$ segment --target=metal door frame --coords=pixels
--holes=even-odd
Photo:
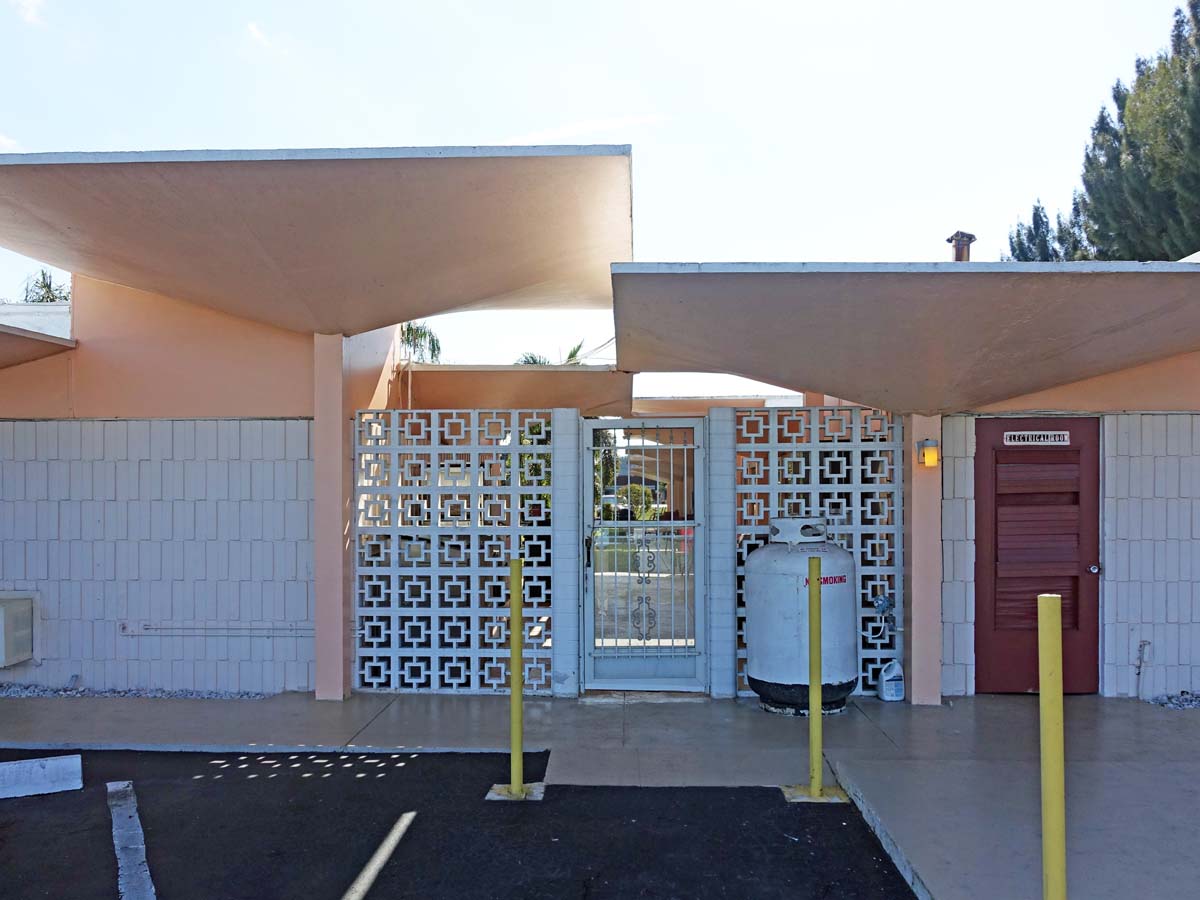
[[[581,691],[594,690],[672,691],[708,693],[710,680],[709,621],[707,584],[708,556],[708,537],[705,525],[707,508],[706,418],[634,418],[581,418],[580,446],[581,534],[581,557],[579,669]],[[693,519],[684,521],[693,529],[695,664],[694,675],[689,677],[597,678],[594,673],[595,659],[593,652],[595,635],[594,580],[588,550],[594,528],[593,451],[593,432],[601,429],[691,428],[693,432]]]

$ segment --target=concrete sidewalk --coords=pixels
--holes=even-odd
[[[317,702],[308,694],[279,694],[263,700],[179,700],[128,698],[40,698],[0,699],[0,747],[23,748],[243,751],[322,749],[506,752],[509,747],[509,710],[506,696],[360,694],[341,703]],[[530,751],[553,750],[546,780],[553,784],[636,786],[774,786],[808,779],[807,726],[803,720],[763,714],[752,701],[714,701],[709,698],[612,693],[582,700],[526,699],[525,748]],[[856,708],[827,727],[827,745],[866,747],[884,738]]]
[[[935,708],[857,699],[846,714],[825,720],[825,757],[919,895],[947,898],[1034,898],[1040,895],[1040,858],[1037,697],[1032,695],[962,698]],[[502,751],[508,749],[508,700],[498,696],[396,695],[357,694],[344,703],[317,703],[310,695],[290,694],[259,701],[230,701],[69,698],[0,699],[0,746],[34,748],[259,750],[314,749]],[[1073,896],[1093,898],[1193,896],[1197,874],[1193,823],[1200,805],[1200,711],[1173,711],[1132,700],[1067,697],[1069,887]],[[551,749],[546,781],[561,785],[720,786],[776,785],[807,780],[807,721],[764,714],[751,702],[617,694],[579,700],[527,700],[526,749]]]
[[[936,708],[862,701],[858,704],[887,737],[892,747],[829,747],[826,754],[843,786],[854,799],[918,894],[948,900],[955,898],[1036,898],[1041,896],[1039,757],[1037,696],[964,697]],[[1171,711],[1136,700],[1066,697],[1068,888],[1071,896],[1100,900],[1108,898],[1174,898],[1196,895],[1198,874],[1195,823],[1200,803],[1200,710]]]

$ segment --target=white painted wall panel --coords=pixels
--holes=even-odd
[[[574,697],[579,695],[580,687],[579,661],[582,626],[580,619],[582,564],[582,526],[581,493],[584,488],[581,469],[580,422],[578,411],[573,409],[554,409],[552,415],[552,512],[553,546],[551,603],[554,634],[551,671],[551,691],[555,696]]]
[[[1137,666],[1140,650],[1143,660],[1140,689],[1142,697],[1200,689],[1200,563],[1194,561],[1200,558],[1200,416],[1174,413],[1104,416],[1101,611],[1102,618],[1101,691],[1105,696],[1135,696],[1139,689]]]
[[[709,410],[707,434],[707,531],[710,670],[710,690],[713,697],[729,698],[737,695],[738,643],[736,497],[737,470],[735,409],[731,408],[714,408]]]
[[[309,420],[91,420],[87,421],[0,421],[0,590],[38,591],[34,662],[0,670],[0,681],[62,686],[77,673],[83,687],[102,689],[144,688],[254,691],[311,690],[313,677],[311,508],[312,472]]]
[[[943,697],[975,693],[974,630],[975,600],[974,560],[975,514],[974,483],[974,419],[966,416],[947,416],[942,419],[942,465],[943,487],[942,514],[943,581],[942,588],[942,653],[941,684]]]

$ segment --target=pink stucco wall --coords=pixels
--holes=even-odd
[[[346,345],[342,335],[315,334],[312,343],[316,385],[314,397],[315,415],[313,425],[314,489],[313,555],[315,599],[315,690],[317,699],[342,700],[350,694],[353,652],[350,612],[353,572],[351,511],[353,494],[352,439],[353,410],[348,389]]]
[[[1045,411],[1078,412],[1117,412],[1147,410],[1160,411],[1200,411],[1200,351],[1175,356],[984,406],[975,411],[985,413]]]
[[[0,370],[0,410],[5,418],[110,418],[305,417],[313,415],[312,336],[271,327],[174,299],[76,275],[73,292],[73,335],[79,342],[77,349],[49,358]]]

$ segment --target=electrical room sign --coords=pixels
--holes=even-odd
[[[1004,446],[1069,446],[1071,442],[1069,431],[1005,431],[1003,437]]]

